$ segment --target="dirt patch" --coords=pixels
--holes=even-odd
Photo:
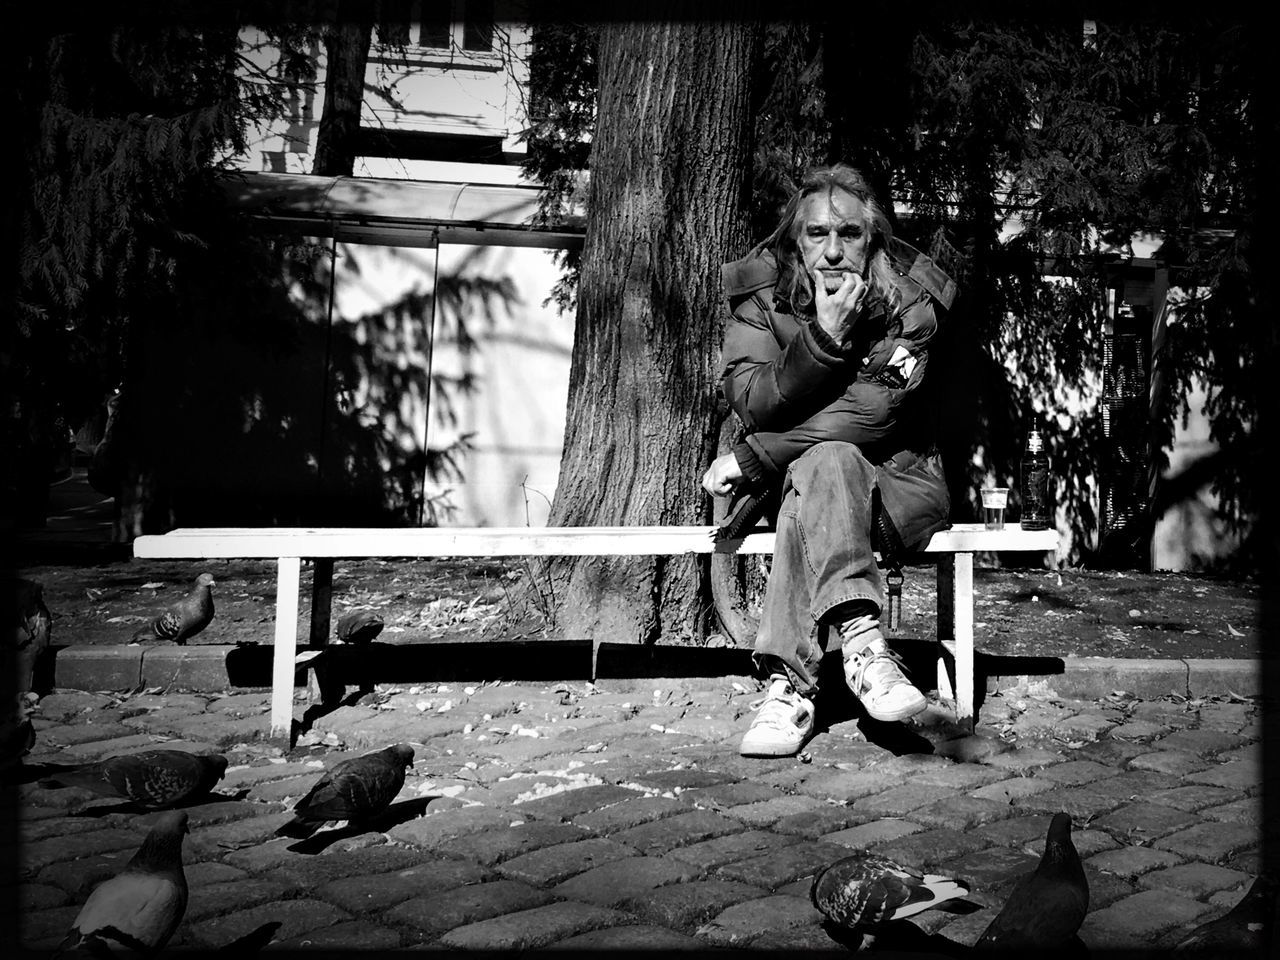
[[[1247,658],[1260,656],[1259,628],[1261,589],[1257,583],[1213,576],[1102,571],[978,569],[975,573],[975,631],[979,650],[998,655],[1102,656],[1140,658]],[[55,644],[126,644],[135,630],[187,590],[200,571],[215,576],[215,621],[191,644],[271,643],[275,617],[275,561],[129,561],[88,565],[26,566],[19,574],[44,584],[46,601],[54,615]],[[378,609],[386,624],[380,642],[402,643],[530,638],[545,635],[545,620],[520,588],[530,569],[520,559],[466,560],[339,561],[334,565],[333,620],[350,608]],[[901,637],[933,637],[935,617],[935,568],[925,565],[905,569]],[[301,624],[309,622],[310,566],[303,565]]]

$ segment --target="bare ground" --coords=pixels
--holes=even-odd
[[[1210,575],[1073,570],[1054,571],[981,568],[975,571],[977,647],[990,654],[1156,658],[1237,658],[1258,656],[1261,589],[1257,582]],[[274,561],[127,561],[92,564],[26,566],[18,574],[44,584],[46,601],[54,615],[55,644],[126,644],[135,630],[187,590],[200,571],[214,574],[216,618],[192,644],[270,643],[274,632],[275,570]],[[338,561],[334,573],[333,620],[352,607],[379,610],[387,624],[379,640],[394,643],[531,638],[546,634],[548,623],[522,586],[531,573],[526,563],[517,559],[457,560]],[[929,565],[906,568],[901,636],[928,637],[934,633],[936,571]],[[303,567],[303,622],[309,606],[310,569]]]

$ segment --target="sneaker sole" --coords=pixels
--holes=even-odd
[[[864,708],[871,718],[884,722],[894,722],[904,720],[924,711],[927,707],[928,701],[922,697],[918,705],[908,705],[891,712],[874,712],[863,703]]]
[[[782,744],[773,746],[763,745],[756,747],[740,746],[739,752],[741,756],[751,758],[771,758],[793,756],[800,752],[804,745],[804,741],[794,746]]]

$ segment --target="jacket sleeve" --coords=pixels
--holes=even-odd
[[[780,345],[770,325],[768,313],[753,297],[736,308],[728,321],[723,351],[721,384],[724,395],[748,431],[784,429],[796,422],[798,412],[811,407],[815,398],[827,395],[846,384],[858,368],[852,350],[843,349],[813,321],[801,322],[798,333],[785,347]]]

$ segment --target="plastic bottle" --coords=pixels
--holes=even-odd
[[[1025,530],[1048,530],[1052,524],[1052,513],[1048,487],[1050,463],[1044,448],[1043,438],[1038,428],[1033,427],[1028,434],[1026,451],[1021,463],[1021,480],[1022,506],[1021,527]]]

